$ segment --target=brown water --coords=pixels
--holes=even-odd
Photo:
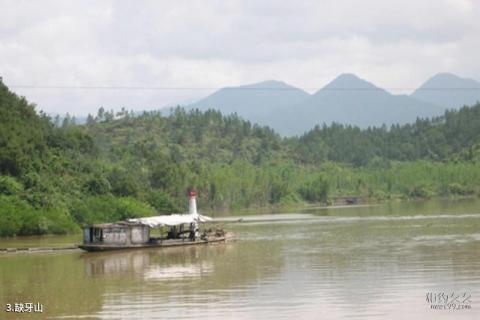
[[[236,241],[217,245],[104,253],[89,253],[75,252],[0,254],[0,305],[4,310],[7,303],[40,302],[44,308],[44,313],[25,314],[1,312],[0,318],[13,319],[23,318],[148,319],[327,319],[349,318],[370,319],[480,319],[480,201],[474,200],[400,203],[370,207],[307,210],[286,214],[250,215],[244,217],[244,222],[229,224],[226,228],[239,234]],[[468,310],[433,310],[425,298],[429,292],[471,296]],[[15,247],[37,243],[46,246],[67,244],[76,241],[78,237],[46,237],[39,241],[35,238],[0,241],[0,247]]]

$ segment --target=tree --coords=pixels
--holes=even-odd
[[[104,120],[105,112],[105,108],[104,110],[103,106],[98,109],[97,116],[96,120],[100,122]]]

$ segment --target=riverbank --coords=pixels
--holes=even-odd
[[[427,199],[421,198],[396,197],[389,199],[381,199],[349,196],[347,197],[338,197],[344,199],[357,198],[355,205],[342,202],[329,201],[326,203],[309,203],[305,202],[257,207],[244,208],[232,210],[219,210],[215,211],[205,210],[200,210],[205,214],[209,215],[215,219],[222,219],[226,217],[233,221],[236,217],[262,214],[283,213],[289,213],[296,212],[300,213],[309,212],[317,210],[334,210],[351,209],[367,207],[400,205],[403,204],[407,205],[411,204],[415,205],[433,203],[441,203],[445,204],[454,203],[465,201],[476,201],[480,199],[475,196],[469,196],[431,197]],[[14,235],[0,238],[0,249],[4,247],[1,244],[3,240],[9,240],[10,247],[18,247],[15,243],[15,239],[21,239],[19,248],[29,247],[37,247],[40,240],[40,246],[52,244],[49,239],[56,239],[56,236],[63,235],[70,235],[74,237],[81,234],[81,229],[79,224],[75,224],[76,227],[67,232],[53,233],[43,233],[35,235]],[[78,239],[71,238],[75,241],[58,243],[56,246],[69,246],[78,243]],[[118,220],[112,220],[107,222],[113,222]]]
[[[377,206],[392,203],[425,203],[439,201],[454,202],[466,200],[470,200],[474,201],[480,199],[480,197],[476,195],[461,195],[439,196],[431,196],[426,198],[418,197],[408,197],[404,195],[399,195],[380,198],[372,198],[350,195],[346,196],[340,196],[330,199],[323,203],[314,203],[302,202],[288,203],[266,206],[257,206],[232,210],[219,210],[208,211],[207,215],[215,217],[222,217],[227,213],[235,216],[245,214],[247,215],[254,214],[285,213],[300,211],[300,212],[312,210],[356,208]],[[344,201],[337,201],[334,199],[356,199],[355,203],[348,203]]]

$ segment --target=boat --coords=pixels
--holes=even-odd
[[[191,189],[188,191],[189,203],[189,213],[183,214],[173,214],[131,219],[113,223],[96,224],[84,226],[83,231],[83,243],[77,246],[88,252],[133,249],[171,247],[197,245],[221,242],[233,237],[233,234],[224,232],[224,229],[207,229],[204,224],[212,220],[210,217],[202,215],[197,212],[196,200],[197,194],[195,190]],[[151,229],[157,227],[161,230],[168,228],[166,236],[161,232],[159,237],[151,237]],[[202,233],[199,232],[199,226],[200,222],[204,225],[204,229]]]

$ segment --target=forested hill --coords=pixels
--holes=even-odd
[[[124,111],[116,114],[100,109],[96,116],[89,116],[86,125],[77,125],[68,116],[60,124],[35,111],[35,106],[11,92],[0,81],[0,236],[71,232],[78,231],[81,224],[108,221],[186,210],[185,189],[193,185],[200,191],[199,207],[204,211],[277,205],[295,205],[312,202],[328,203],[332,197],[350,195],[380,199],[396,197],[427,197],[433,195],[466,195],[479,194],[480,168],[479,144],[480,128],[480,105],[446,113],[443,117],[430,120],[418,120],[415,124],[361,130],[354,127],[336,125],[317,127],[299,138],[283,139],[270,128],[257,126],[234,115],[223,115],[215,111],[186,111],[179,108],[166,117],[155,111],[137,115]]]
[[[166,157],[174,162],[193,161],[207,161],[211,163],[222,163],[229,164],[236,160],[244,160],[255,165],[284,157],[282,139],[271,128],[258,126],[240,118],[236,114],[224,116],[218,111],[209,110],[204,112],[193,110],[187,112],[181,108],[177,108],[169,116],[165,117],[159,112],[147,112],[137,116],[124,112],[118,113],[115,121],[113,114],[100,111],[95,119],[91,116],[85,127],[86,132],[96,139],[99,146],[114,160],[121,158],[127,153],[135,156],[136,160],[147,161],[154,161],[160,157]]]
[[[220,112],[211,110],[204,112],[196,110],[188,111],[178,108],[167,118],[156,112],[149,112],[137,117],[124,113],[120,114],[120,119],[114,120],[114,114],[107,114],[90,121],[84,128],[110,156],[114,160],[120,156],[118,152],[122,150],[140,159],[153,161],[157,157],[167,157],[175,162],[190,161],[204,161],[229,164],[237,160],[243,160],[255,165],[272,162],[293,162],[299,165],[306,164],[318,165],[327,161],[352,164],[357,167],[367,165],[373,161],[384,160],[411,161],[422,159],[436,161],[444,161],[461,158],[465,160],[472,160],[480,149],[480,104],[446,112],[443,116],[430,119],[420,119],[411,124],[366,129],[334,123],[329,126],[317,126],[300,137],[290,138],[282,138],[271,129],[254,125],[234,115],[223,116]]]
[[[95,147],[93,139],[90,135],[86,134],[84,129],[80,127],[59,128],[52,123],[51,119],[41,112],[37,114],[35,110],[35,105],[28,103],[25,98],[19,97],[13,93],[2,83],[0,77],[0,174],[26,178],[26,175],[40,172],[51,169],[52,163],[63,153],[74,152],[78,151],[83,154],[95,154]]]
[[[390,127],[370,128],[362,130],[356,127],[334,124],[330,126],[316,127],[299,138],[291,140],[294,151],[292,155],[297,162],[319,164],[327,160],[339,162],[346,162],[358,166],[366,165],[379,159],[390,160],[409,161],[423,159],[437,161],[443,161],[461,158],[465,160],[471,160],[480,156],[480,103],[472,107],[464,107],[456,111],[446,111],[443,116],[430,119],[419,119],[414,123],[401,126],[395,125]]]

